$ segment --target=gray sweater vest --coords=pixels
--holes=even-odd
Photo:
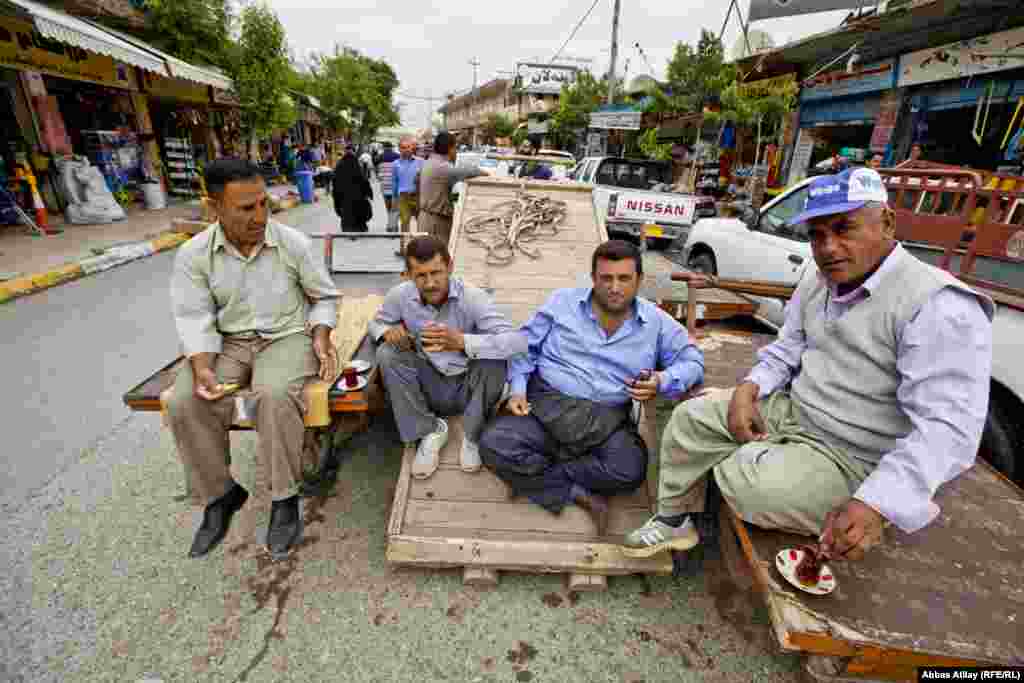
[[[800,409],[804,425],[832,445],[861,460],[876,463],[912,430],[912,423],[896,399],[900,378],[897,367],[898,331],[911,320],[930,297],[945,287],[952,287],[976,296],[991,321],[994,315],[994,306],[991,300],[973,290],[948,273],[923,262],[904,251],[894,267],[885,272],[875,291],[833,322],[826,322],[825,309],[828,286],[814,273],[800,283],[801,311],[807,346],[802,356],[800,372],[792,383],[791,394]]]

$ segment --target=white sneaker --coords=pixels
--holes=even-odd
[[[425,479],[429,477],[437,470],[439,463],[439,455],[441,450],[447,442],[448,436],[448,427],[446,421],[438,418],[436,430],[422,438],[417,449],[417,453],[412,466],[412,477],[419,479]]]
[[[482,462],[478,445],[464,436],[463,439],[460,460],[461,469],[465,472],[470,473],[476,473],[482,468]]]

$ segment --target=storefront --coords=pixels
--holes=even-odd
[[[1019,53],[1024,40],[1024,27],[912,53],[900,57],[899,86],[907,89],[909,120],[898,151],[901,159],[905,158],[912,144],[921,144],[923,149],[921,158],[933,162],[1018,173],[1021,168],[1020,146],[1012,142],[1021,128],[1021,116],[1011,123],[1024,91],[1024,59],[1002,57],[1003,54]]]
[[[62,210],[64,202],[53,168],[55,158],[75,154],[88,157],[104,174],[111,190],[139,180],[142,173],[142,157],[137,136],[138,122],[132,96],[137,90],[136,69],[165,71],[166,67],[160,59],[82,20],[27,0],[11,0],[6,11],[0,15],[0,66],[8,69],[3,78],[7,100],[25,107],[16,127],[3,133],[6,145],[25,148],[20,154],[30,165],[30,171],[50,211]]]
[[[789,184],[805,178],[811,168],[839,153],[854,162],[863,162],[869,157],[884,92],[896,87],[896,60],[890,59],[868,64],[853,71],[842,69],[821,74],[804,83],[799,96],[799,129],[788,176]]]

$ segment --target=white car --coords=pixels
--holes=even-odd
[[[698,220],[690,230],[683,252],[684,262],[688,268],[725,278],[767,281],[795,286],[813,260],[805,224],[788,227],[787,222],[804,208],[811,179],[807,179],[765,205],[759,214],[752,214],[747,221],[734,218],[706,218]],[[784,319],[782,302],[776,299],[753,297],[760,304],[759,317],[780,328]]]

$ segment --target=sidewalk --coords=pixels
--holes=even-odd
[[[26,226],[0,226],[0,303],[179,246],[189,238],[189,234],[174,231],[174,219],[196,220],[200,218],[200,206],[197,200],[159,210],[129,209],[127,219],[110,224],[73,225],[65,223],[62,216],[50,216],[49,227],[64,231],[50,236],[33,235]],[[281,210],[287,210],[299,205],[294,186],[274,186],[267,189]]]

